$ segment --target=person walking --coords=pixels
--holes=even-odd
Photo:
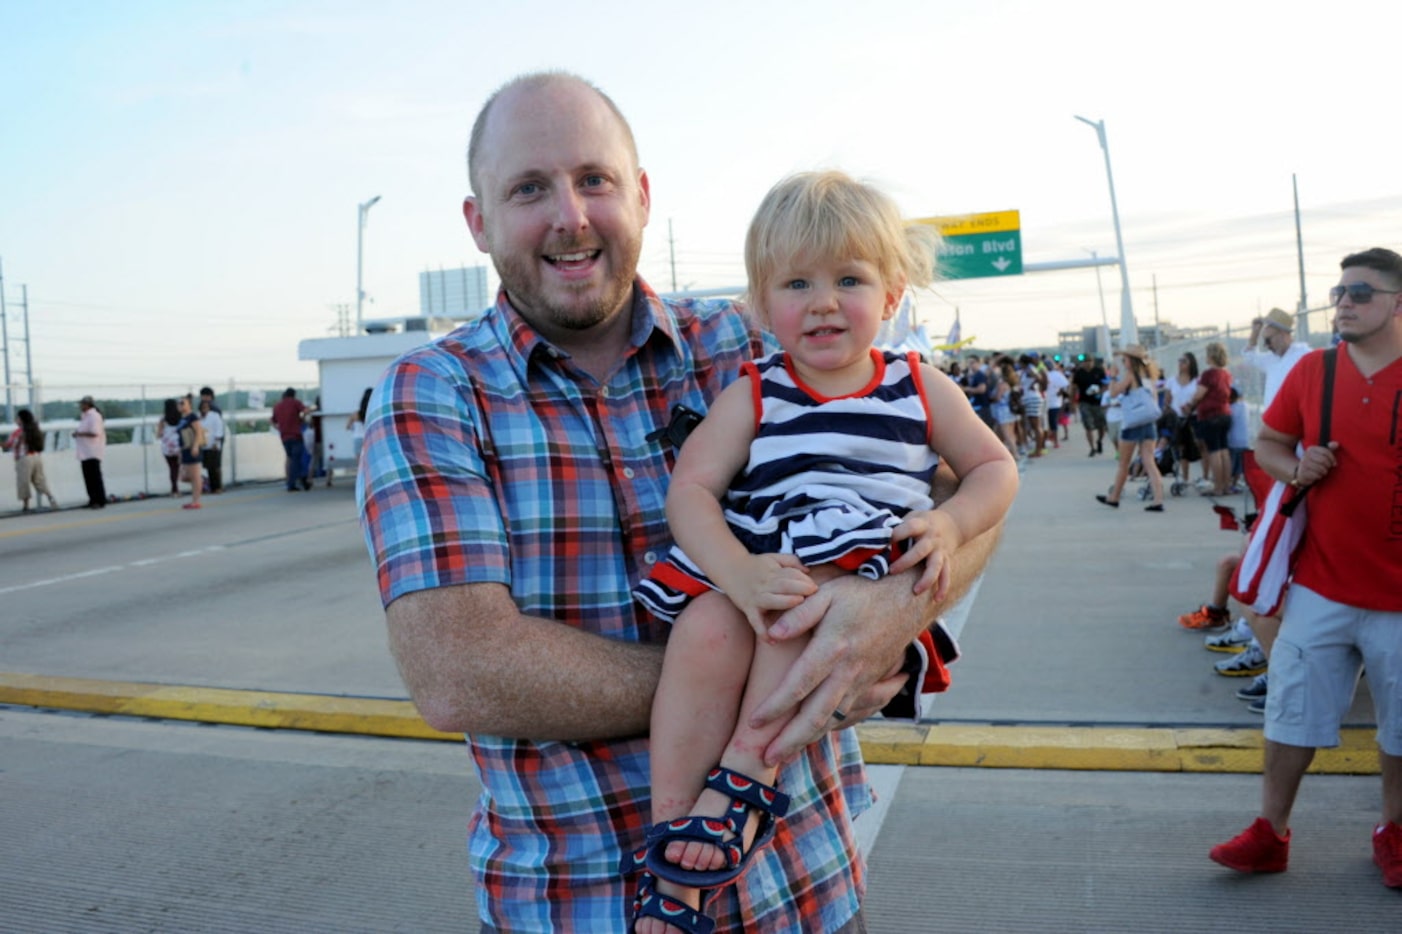
[[[1339,745],[1341,720],[1349,709],[1362,670],[1373,689],[1382,789],[1381,817],[1372,834],[1373,859],[1387,887],[1402,888],[1402,710],[1397,693],[1402,680],[1402,548],[1395,511],[1378,506],[1397,502],[1397,477],[1402,475],[1402,417],[1397,400],[1402,399],[1402,255],[1381,247],[1345,256],[1339,283],[1329,292],[1341,341],[1334,353],[1330,440],[1321,444],[1326,351],[1313,351],[1290,370],[1264,417],[1256,445],[1257,462],[1272,478],[1308,490],[1309,517],[1296,558],[1272,657],[1265,713],[1265,753],[1260,814],[1246,830],[1209,851],[1211,860],[1242,873],[1285,872],[1292,840],[1290,819],[1302,779],[1318,748]]]
[[[996,427],[996,433],[1020,468],[1025,465],[1025,459],[1018,445],[1017,428],[1022,416],[1014,410],[1014,399],[1021,391],[1021,383],[1012,360],[1005,356],[1000,356],[995,363],[997,377],[991,398],[991,414]]]
[[[287,491],[310,490],[311,484],[305,465],[307,452],[303,434],[308,409],[297,397],[295,388],[289,386],[284,392],[280,401],[274,406],[271,417],[272,424],[279,434],[285,453],[285,482]]]
[[[80,415],[78,428],[73,432],[75,443],[75,455],[80,463],[88,499],[87,508],[94,509],[106,508],[107,494],[101,468],[106,446],[105,421],[92,396],[86,394],[79,402]]]
[[[1077,410],[1084,428],[1089,449],[1088,457],[1103,453],[1103,441],[1108,427],[1102,401],[1102,393],[1104,388],[1105,370],[1088,358],[1081,358],[1071,378]]]
[[[41,454],[44,447],[44,434],[30,409],[19,409],[16,415],[17,423],[15,429],[6,441],[0,444],[4,451],[13,453],[15,464],[17,498],[22,502],[22,512],[30,512],[31,488],[35,491],[41,504],[43,496],[48,498],[51,509],[58,509],[57,502],[48,485],[44,472]]]
[[[1117,470],[1115,479],[1108,493],[1095,495],[1096,501],[1117,509],[1135,454],[1139,456],[1141,468],[1149,480],[1153,496],[1152,503],[1144,508],[1149,512],[1164,512],[1163,482],[1155,457],[1158,433],[1157,420],[1131,427],[1121,427],[1119,433]],[[1116,353],[1121,365],[1118,380],[1109,388],[1110,397],[1122,397],[1132,391],[1145,387],[1153,391],[1158,374],[1143,345],[1132,345]]]

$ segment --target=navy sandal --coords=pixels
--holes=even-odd
[[[632,903],[632,916],[628,930],[635,931],[637,921],[645,917],[657,919],[687,934],[712,934],[716,922],[701,912],[656,891],[656,878],[650,873],[644,872],[636,895]]]
[[[645,861],[646,868],[655,876],[678,885],[706,889],[727,885],[739,876],[747,866],[753,854],[773,837],[777,820],[786,814],[790,804],[789,796],[742,774],[717,765],[708,775],[704,785],[729,797],[732,803],[723,817],[690,816],[655,825],[648,833]],[[689,870],[667,860],[664,853],[669,844],[677,841],[706,843],[720,848],[725,855],[726,867],[716,870]],[[760,813],[760,822],[755,836],[748,849],[743,844],[743,834],[751,811]]]

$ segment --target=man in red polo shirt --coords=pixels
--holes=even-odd
[[[1292,368],[1267,412],[1257,442],[1257,462],[1274,478],[1309,488],[1309,517],[1273,651],[1265,718],[1266,743],[1261,815],[1245,832],[1211,850],[1211,859],[1241,872],[1279,872],[1287,869],[1290,813],[1303,776],[1317,748],[1338,746],[1340,721],[1350,708],[1360,669],[1365,667],[1374,698],[1383,793],[1381,822],[1373,833],[1374,858],[1388,887],[1402,889],[1402,706],[1397,695],[1402,688],[1402,533],[1402,256],[1381,247],[1344,257],[1340,282],[1330,293],[1340,339],[1334,377],[1331,442],[1319,445],[1324,352],[1314,351]],[[1304,456],[1297,456],[1297,443],[1304,441]]]

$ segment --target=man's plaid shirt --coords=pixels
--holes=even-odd
[[[655,643],[665,640],[665,629],[633,603],[632,587],[670,545],[663,507],[674,451],[648,434],[666,425],[677,403],[702,412],[747,361],[767,352],[765,340],[730,302],[662,301],[639,279],[634,294],[631,349],[605,384],[600,385],[539,336],[502,295],[483,317],[400,359],[383,375],[369,413],[358,484],[363,526],[384,604],[417,590],[482,582],[506,584],[521,612],[617,639]],[[477,734],[466,736],[484,789],[470,824],[469,848],[482,920],[504,931],[626,931],[627,905],[636,881],[617,874],[621,853],[640,844],[647,826],[649,773],[645,738],[562,744]],[[775,839],[734,887],[722,891],[708,908],[723,931],[821,931],[838,929],[855,914],[865,879],[849,820],[871,803],[857,745],[850,729],[815,744],[780,775],[779,784],[795,800]]]

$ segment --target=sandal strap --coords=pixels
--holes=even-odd
[[[710,771],[705,782],[706,787],[716,790],[737,802],[742,802],[775,817],[784,817],[790,807],[790,799],[788,795],[745,775],[719,765]]]
[[[712,934],[716,922],[699,911],[656,891],[656,877],[645,871],[632,904],[632,922],[630,929],[635,927],[638,920],[644,917],[658,919],[688,934]]]

